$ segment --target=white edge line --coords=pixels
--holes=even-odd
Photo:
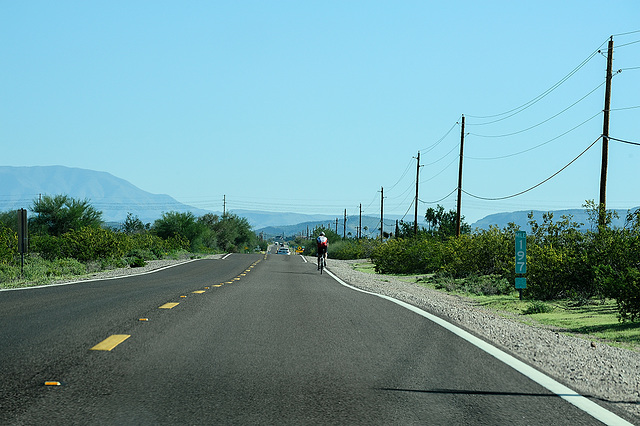
[[[138,276],[146,275],[157,272],[174,267],[186,264],[192,262],[197,261],[203,259],[191,259],[182,262],[166,266],[160,268],[145,272],[114,277],[100,278],[84,280],[73,281],[61,283],[42,285],[36,286],[24,287],[5,289],[0,289],[0,292],[7,291],[11,291],[26,290],[44,288],[52,287],[63,286],[82,283],[92,282],[113,280],[126,278]]]
[[[229,253],[227,254],[220,259],[224,260],[230,256],[231,256],[232,253]]]
[[[395,303],[420,315],[453,333],[496,358],[573,405],[600,421],[608,425],[634,425],[585,397],[525,363],[457,326],[441,318],[400,300],[384,295],[360,289],[346,283],[329,271],[325,269],[327,273],[342,285],[360,292],[377,296]]]

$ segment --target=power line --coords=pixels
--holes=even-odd
[[[611,111],[616,111],[625,110],[636,109],[640,108],[640,106],[632,106],[630,107],[613,108],[609,110]]]
[[[620,49],[619,48],[634,44],[639,43],[640,43],[640,40],[636,40],[636,41],[631,42],[619,45],[616,46],[616,49]]]
[[[447,153],[443,156],[437,160],[433,162],[425,164],[422,165],[424,166],[430,166],[436,164],[441,161],[458,148],[460,144],[458,143]]]
[[[460,159],[458,158],[454,158],[452,161],[439,172],[431,177],[427,179],[423,180],[420,181],[421,184],[424,183],[428,182],[434,179],[441,174],[446,170],[453,164],[457,162]]]
[[[418,150],[423,153],[427,153],[431,151],[447,137],[455,127],[455,126],[459,124],[460,123],[456,122],[452,126],[441,138],[432,145],[426,148]]]
[[[461,191],[474,198],[483,200],[494,201],[507,199],[516,197],[532,190],[545,183],[553,178],[565,169],[579,158],[598,142],[603,136],[600,136],[582,152],[570,162],[555,173],[546,179],[539,183],[525,190],[515,194],[509,196],[493,198],[485,197],[481,197],[470,193],[464,190]]]
[[[547,141],[528,149],[519,152],[497,157],[473,157],[465,156],[465,158],[476,160],[491,160],[502,159],[511,157],[519,155],[533,150],[545,145],[562,137],[582,126],[596,117],[600,115],[603,111],[600,111],[594,115],[576,126],[561,134]]]
[[[400,182],[406,175],[409,170],[412,163],[412,160],[410,160],[405,170],[402,175],[395,184],[390,187],[389,190],[393,189],[396,185],[397,186]]]
[[[624,32],[626,33],[613,34],[612,37],[615,37],[627,35],[631,34],[640,33],[640,30],[634,30],[636,31]]]
[[[467,118],[472,118],[485,119],[499,117],[505,115],[512,114],[497,121],[503,120],[523,111],[538,102],[559,87],[590,61],[594,57],[599,53],[602,46],[608,42],[605,41],[593,52],[575,68],[558,82],[542,93],[529,101],[517,107],[507,111],[497,114],[482,116],[466,115]]]
[[[640,146],[640,143],[634,142],[629,141],[615,138],[611,137],[610,137],[607,139],[633,145]]]
[[[424,201],[419,199],[420,202],[424,204],[436,204],[446,199],[450,196],[455,192],[457,191],[457,187],[444,197],[439,200],[431,202],[427,201]]]
[[[413,199],[409,207],[405,213],[400,220],[403,221],[406,216],[409,212],[414,204],[415,200],[416,199]]]
[[[607,82],[605,80],[588,93],[564,109],[552,116],[546,119],[539,123],[524,129],[514,132],[506,134],[498,135],[483,135],[472,133],[470,135],[487,138],[497,138],[511,136],[522,133],[537,127],[557,117],[570,109],[589,96]],[[487,122],[483,124],[488,124]]]

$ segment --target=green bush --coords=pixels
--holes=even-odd
[[[84,264],[75,259],[67,258],[57,259],[51,262],[48,268],[47,267],[46,275],[50,277],[56,277],[74,275],[81,275],[86,274],[87,270]]]
[[[8,264],[14,261],[15,258],[18,254],[18,240],[17,233],[11,229],[7,227],[0,225],[0,264]]]
[[[598,266],[595,272],[597,279],[601,284],[608,296],[616,300],[618,308],[618,314],[620,321],[624,322],[628,320],[633,321],[640,319],[640,269],[631,267],[621,271],[616,271],[610,266]]]
[[[528,315],[542,313],[548,313],[553,311],[553,307],[541,301],[537,301],[533,300],[535,301],[530,302],[527,307],[523,310],[523,314]]]
[[[444,290],[448,292],[458,292],[476,295],[484,295],[486,296],[512,294],[513,288],[508,280],[498,275],[484,275],[482,276],[474,275],[464,278],[456,278],[446,273],[439,273],[430,278],[425,279],[424,281],[433,283],[435,288]]]
[[[336,259],[347,260],[360,259],[369,258],[375,246],[375,240],[366,239],[360,240],[349,239],[335,242],[329,245],[328,253],[328,257]]]
[[[412,273],[433,273],[442,270],[444,264],[443,260],[447,254],[445,250],[446,242],[442,242],[434,238],[413,238],[411,239],[392,239],[376,246],[371,255],[371,259],[374,264],[376,272],[387,273],[407,274]],[[453,256],[448,257],[451,260]]]
[[[129,258],[129,266],[133,268],[138,267],[143,267],[146,265],[146,261],[143,258],[136,256],[135,257]]]

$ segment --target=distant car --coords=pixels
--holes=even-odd
[[[280,247],[282,248],[278,249],[277,254],[288,255],[292,254],[291,253],[288,247]]]

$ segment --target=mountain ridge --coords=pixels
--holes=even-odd
[[[0,166],[0,211],[4,211],[31,207],[34,200],[41,194],[53,195],[62,194],[81,199],[88,199],[95,208],[103,212],[104,222],[121,223],[125,220],[128,213],[132,213],[145,223],[152,222],[161,217],[162,213],[171,211],[190,212],[197,216],[209,213],[221,215],[221,212],[201,209],[179,202],[167,194],[153,194],[107,172],[63,166]],[[302,214],[290,212],[276,212],[232,209],[230,212],[247,219],[256,232],[262,232],[266,235],[297,235],[320,225],[335,226],[335,216]],[[542,223],[542,215],[548,211],[532,210],[513,211],[491,214],[471,224],[472,229],[488,229],[491,225],[503,228],[511,222],[519,226],[523,230],[530,231],[528,213],[533,211],[536,222]],[[554,210],[554,221],[559,221],[562,215],[572,215],[572,221],[583,223],[582,229],[586,229],[589,225],[586,211],[579,209]],[[369,230],[365,234],[376,235],[379,224],[379,217],[363,216],[363,227],[367,226]],[[347,232],[356,235],[356,227],[359,222],[358,216],[349,216],[347,220]],[[389,215],[385,217],[385,231],[395,232],[395,222],[400,216]],[[627,210],[617,210],[620,219],[614,220],[614,226],[623,226]],[[343,234],[342,218],[338,225],[338,233]],[[427,224],[423,221],[421,227]]]

